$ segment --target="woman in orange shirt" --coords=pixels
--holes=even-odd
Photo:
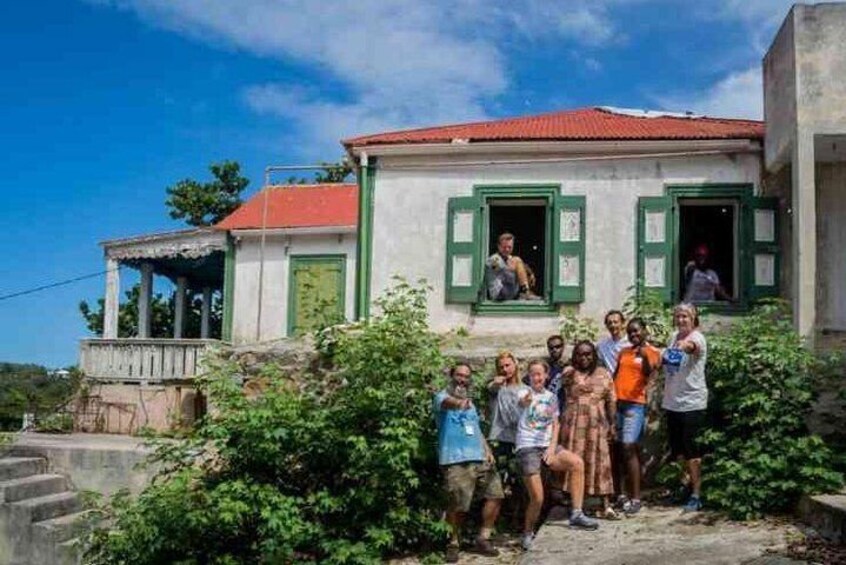
[[[629,497],[623,497],[623,510],[628,515],[635,515],[641,508],[640,492],[641,472],[641,442],[645,428],[648,402],[647,392],[651,392],[651,385],[660,363],[661,351],[646,341],[647,333],[643,319],[635,318],[628,322],[626,330],[630,346],[620,351],[614,382],[617,401],[617,439],[620,444],[623,461],[620,470],[628,481],[619,481]]]

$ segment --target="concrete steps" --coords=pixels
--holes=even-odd
[[[67,482],[64,476],[52,474],[39,474],[0,482],[0,503],[7,502],[13,502],[63,492],[67,490]]]
[[[42,458],[28,457],[8,457],[0,459],[0,481],[5,481],[18,478],[26,477],[46,472],[46,460]]]
[[[93,515],[83,509],[83,502],[80,494],[70,489],[69,481],[62,475],[47,473],[47,462],[44,458],[32,457],[7,457],[0,459],[0,538],[0,549],[5,544],[4,551],[0,551],[0,562],[13,564],[42,565],[62,565],[79,563],[81,555],[79,538],[92,523]]]

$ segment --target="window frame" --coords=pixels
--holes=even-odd
[[[487,300],[484,290],[480,294],[483,298],[472,303],[473,314],[509,315],[516,313],[541,316],[553,314],[557,316],[558,304],[553,301],[552,294],[553,220],[556,198],[561,193],[561,185],[550,183],[529,184],[486,184],[474,185],[473,190],[481,208],[480,223],[481,228],[479,245],[482,246],[480,279],[484,286],[484,261],[488,256],[487,251],[490,247],[490,201],[503,200],[542,200],[546,201],[545,210],[544,271],[546,275],[542,291],[543,301],[516,301],[498,302]]]
[[[737,287],[735,292],[737,303],[725,303],[717,302],[696,304],[700,312],[731,315],[747,313],[751,308],[750,293],[753,286],[753,273],[749,273],[747,256],[750,252],[753,238],[747,225],[746,214],[753,208],[755,201],[754,185],[750,183],[722,183],[718,184],[685,185],[675,184],[665,185],[665,194],[671,199],[672,227],[672,240],[673,250],[671,260],[671,303],[681,302],[680,289],[680,275],[681,263],[679,255],[680,229],[680,200],[730,200],[736,202],[736,221],[735,258]]]

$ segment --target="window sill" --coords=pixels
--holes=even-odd
[[[736,315],[743,315],[748,313],[751,309],[750,305],[745,301],[741,301],[736,303],[725,303],[715,302],[695,303],[695,305],[701,314]]]
[[[528,301],[512,300],[514,301],[494,302],[484,302],[473,304],[473,311],[475,314],[496,315],[509,315],[513,314],[530,315],[557,315],[558,311],[557,305],[544,301]]]

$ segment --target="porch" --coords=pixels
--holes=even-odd
[[[209,228],[197,228],[107,241],[102,243],[106,262],[106,285],[103,306],[102,337],[81,340],[80,348],[80,367],[88,379],[103,382],[134,384],[164,384],[192,379],[197,373],[204,352],[210,347],[228,338],[228,329],[231,325],[231,309],[225,306],[231,302],[231,285],[226,289],[227,273],[232,267],[232,253],[226,232]],[[121,306],[121,270],[128,267],[141,273],[138,285],[125,294],[130,301]],[[155,276],[164,277],[171,283],[172,292],[154,293]]]

